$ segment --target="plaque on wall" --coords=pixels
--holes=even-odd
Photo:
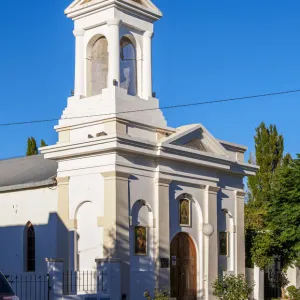
[[[169,258],[160,258],[160,262],[161,268],[169,268]]]
[[[176,256],[172,256],[172,266],[176,266]]]

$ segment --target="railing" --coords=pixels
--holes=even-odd
[[[105,269],[100,271],[64,271],[62,275],[63,295],[89,294],[96,294],[101,292],[106,293],[107,291],[107,273]]]
[[[50,286],[49,275],[47,274],[24,273],[17,275],[6,275],[6,277],[12,287],[12,288],[20,300],[49,300]]]

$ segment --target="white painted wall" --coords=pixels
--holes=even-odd
[[[131,176],[129,186],[130,204],[130,208],[132,220],[132,225],[130,228],[130,251],[131,255],[130,260],[131,274],[131,278],[130,282],[132,299],[139,299],[143,294],[145,290],[153,291],[155,287],[154,268],[155,270],[154,255],[154,233],[153,222],[154,196],[154,187],[152,178],[141,176]],[[134,227],[138,225],[147,227],[147,237],[148,247],[146,256],[139,256],[135,255],[134,242]],[[146,202],[147,206],[142,205],[138,200],[143,200]]]
[[[91,169],[83,169],[81,173],[90,173],[88,174],[76,175],[72,176],[72,171],[69,172],[70,179],[69,186],[69,202],[70,200],[69,209],[70,219],[77,220],[78,227],[75,235],[77,238],[77,248],[75,245],[75,257],[77,269],[84,270],[92,270],[96,268],[95,258],[103,258],[103,228],[98,227],[97,222],[98,217],[104,216],[104,199],[103,197],[104,191],[102,174],[95,172]]]
[[[36,238],[36,272],[46,272],[47,268],[45,262],[45,258],[49,258],[56,257],[56,247],[57,243],[56,236],[57,224],[60,222],[57,216],[57,189],[45,187],[36,189],[10,192],[0,194],[0,258],[0,270],[5,273],[19,273],[24,271],[23,250],[23,236],[25,226],[29,220],[34,226]]]

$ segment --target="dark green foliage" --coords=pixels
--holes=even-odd
[[[300,289],[298,289],[294,286],[290,286],[287,288],[288,296],[285,297],[285,299],[295,300],[299,300],[300,298]]]
[[[32,137],[30,137],[29,139],[28,137],[27,147],[26,156],[29,156],[38,154],[38,149],[36,144],[36,140]]]
[[[227,275],[220,277],[214,281],[212,285],[213,289],[213,294],[217,299],[222,300],[248,300],[253,290],[254,286],[249,287],[243,275],[239,274],[241,275]]]
[[[42,138],[40,145],[40,147],[44,147],[48,146]]]
[[[255,143],[255,156],[250,157],[249,162],[253,164],[257,164],[260,168],[255,176],[248,178],[248,201],[245,206],[245,224],[246,234],[245,238],[246,242],[246,262],[247,266],[252,267],[253,263],[252,251],[262,247],[266,247],[266,245],[260,245],[256,240],[256,234],[264,229],[268,207],[271,197],[271,190],[273,179],[277,169],[281,166],[283,159],[284,143],[282,135],[279,135],[275,125],[271,125],[268,127],[262,122],[258,128],[256,128]],[[287,163],[291,156],[287,156],[285,160]]]
[[[265,267],[272,259],[275,255],[281,258],[285,269],[292,265],[300,266],[300,155],[295,159],[292,162],[283,164],[277,171],[273,181],[271,192],[271,197],[267,209],[267,213],[265,219],[265,227],[263,231],[259,232],[255,238],[255,243],[256,247],[253,250],[253,257],[258,266]]]

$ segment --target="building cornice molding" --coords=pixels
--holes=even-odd
[[[235,191],[236,197],[240,198],[244,198],[246,194],[246,192],[241,190],[237,190]]]
[[[73,143],[56,144],[56,145],[42,148],[42,152],[46,158],[55,159],[69,158],[79,156],[112,152],[121,153],[133,153],[158,159],[165,159],[204,166],[209,168],[213,168],[237,174],[241,174],[243,176],[256,174],[257,168],[258,167],[247,164],[239,163],[228,158],[224,157],[219,157],[205,153],[184,148],[176,149],[170,149],[166,147],[163,151],[156,143],[141,139],[131,137],[127,135],[118,134],[118,136],[108,136],[96,138],[90,140]]]
[[[220,190],[221,188],[217,186],[213,186],[207,185],[205,188],[206,191],[210,194],[217,194]]]
[[[58,185],[68,185],[69,183],[70,178],[68,177],[57,177],[56,180]]]
[[[128,180],[129,178],[132,174],[129,172],[123,172],[116,170],[112,170],[114,171],[109,171],[101,172],[101,175],[106,179],[110,179],[119,178]]]
[[[114,121],[126,124],[137,126],[140,128],[150,129],[154,132],[165,132],[171,134],[176,132],[177,131],[173,128],[169,127],[159,127],[141,123],[129,119],[125,119],[117,117],[111,117],[113,118],[109,118],[100,120],[86,122],[78,124],[70,125],[58,125],[54,127],[57,132],[59,132],[67,130],[77,129],[91,126],[99,124],[103,124]],[[67,119],[61,119],[64,120],[69,120]]]
[[[73,31],[73,35],[76,37],[80,36],[84,36],[85,32],[84,30],[80,29],[76,29],[74,30]]]
[[[122,21],[118,18],[115,18],[111,19],[106,21],[106,22],[108,26],[114,26],[112,25],[118,26],[120,25]]]
[[[82,5],[69,6],[65,11],[65,15],[69,18],[75,20],[89,15],[96,12],[105,10],[111,8],[116,8],[122,10],[128,11],[138,16],[151,22],[154,22],[158,20],[162,17],[162,13],[158,10],[156,11],[147,7],[143,6],[124,0],[109,0],[105,1],[99,1],[95,3],[90,3]]]

